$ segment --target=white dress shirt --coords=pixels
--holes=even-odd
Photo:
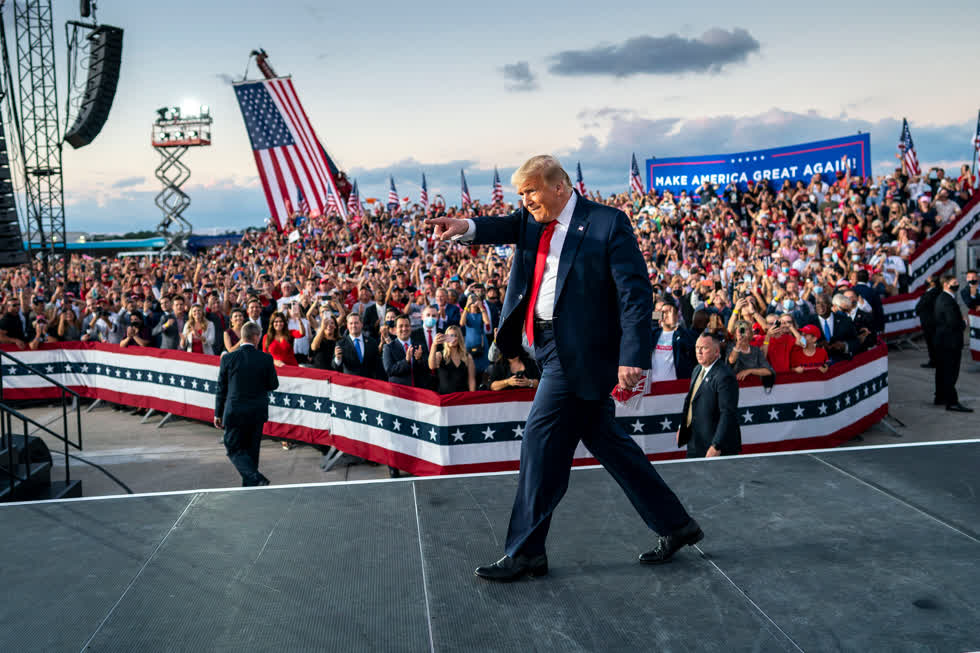
[[[538,294],[535,307],[535,318],[548,321],[552,320],[554,308],[558,267],[563,246],[577,201],[577,194],[573,191],[569,199],[557,218],[555,227],[551,237],[549,252],[546,261],[545,268]],[[471,241],[475,234],[475,224],[472,219],[468,219],[468,230],[459,239],[465,241]]]

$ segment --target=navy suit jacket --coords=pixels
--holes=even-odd
[[[633,229],[624,212],[578,196],[559,260],[553,315],[553,331],[558,357],[576,395],[589,401],[607,397],[617,382],[619,365],[649,369],[652,352],[650,318],[653,309],[652,289]],[[519,352],[538,245],[543,228],[524,208],[507,216],[474,218],[476,228],[473,242],[480,244],[515,244],[516,248],[497,336],[497,345],[504,356],[513,357]]]
[[[874,321],[875,331],[879,333],[884,333],[885,321],[883,306],[880,295],[872,287],[865,283],[858,283],[854,285],[853,290],[869,303],[872,309],[872,316]]]
[[[224,354],[220,360],[215,407],[215,415],[221,417],[227,427],[256,422],[264,423],[268,418],[269,392],[278,388],[279,383],[272,356],[251,346],[241,346],[236,351]]]
[[[406,359],[405,350],[400,341],[395,339],[383,347],[383,366],[389,382],[402,385],[406,385],[424,388],[429,386],[429,371],[426,358],[423,356],[421,360],[417,360],[413,357],[411,363]]]

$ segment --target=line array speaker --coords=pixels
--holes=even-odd
[[[65,140],[76,149],[91,143],[101,130],[107,119],[116,91],[120,72],[123,36],[123,29],[111,26],[103,25],[96,28],[88,37],[91,42],[88,76],[85,91],[74,123],[65,135]]]

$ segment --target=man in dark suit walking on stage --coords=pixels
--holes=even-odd
[[[724,361],[720,361],[720,341],[712,334],[706,333],[696,341],[695,352],[698,362],[693,373],[691,386],[684,402],[681,425],[677,437],[678,448],[687,445],[687,458],[697,458],[739,454],[741,447],[741,437],[737,413],[739,387],[733,371]]]
[[[973,412],[973,410],[962,405],[959,401],[955,386],[958,378],[966,324],[957,302],[959,283],[954,275],[944,275],[941,281],[943,291],[935,299],[935,342],[934,351],[936,367],[935,372],[935,393],[934,404],[945,405],[947,410],[958,412]]]
[[[545,542],[553,513],[567,488],[575,448],[580,440],[611,473],[649,527],[661,535],[654,549],[640,556],[641,563],[666,563],[679,548],[698,542],[704,535],[634,441],[616,422],[610,393],[616,384],[632,390],[650,365],[652,350],[651,338],[652,290],[630,221],[622,211],[590,201],[574,192],[567,173],[553,156],[536,156],[525,163],[511,178],[523,200],[523,208],[508,216],[472,219],[434,218],[427,221],[442,239],[455,237],[481,244],[517,244],[496,342],[505,359],[519,354],[522,332],[534,347],[535,357],[543,372],[523,433],[518,484],[502,560],[476,569],[475,574],[490,581],[511,581],[526,575],[539,576],[548,572]],[[589,310],[589,320],[581,320],[582,310]]]
[[[241,345],[236,351],[224,354],[220,361],[215,410],[214,425],[225,430],[224,440],[228,457],[242,476],[244,487],[269,485],[269,480],[258,471],[259,451],[263,427],[268,418],[269,393],[277,388],[279,384],[273,360],[269,354],[260,351],[256,348],[262,336],[259,326],[248,321],[241,328]]]

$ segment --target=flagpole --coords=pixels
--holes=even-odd
[[[973,162],[972,167],[971,176],[975,177],[976,175],[977,162],[980,157],[980,143],[977,142],[977,136],[980,136],[980,110],[978,110],[978,116],[977,123],[978,127],[977,132],[975,135],[973,153]]]

